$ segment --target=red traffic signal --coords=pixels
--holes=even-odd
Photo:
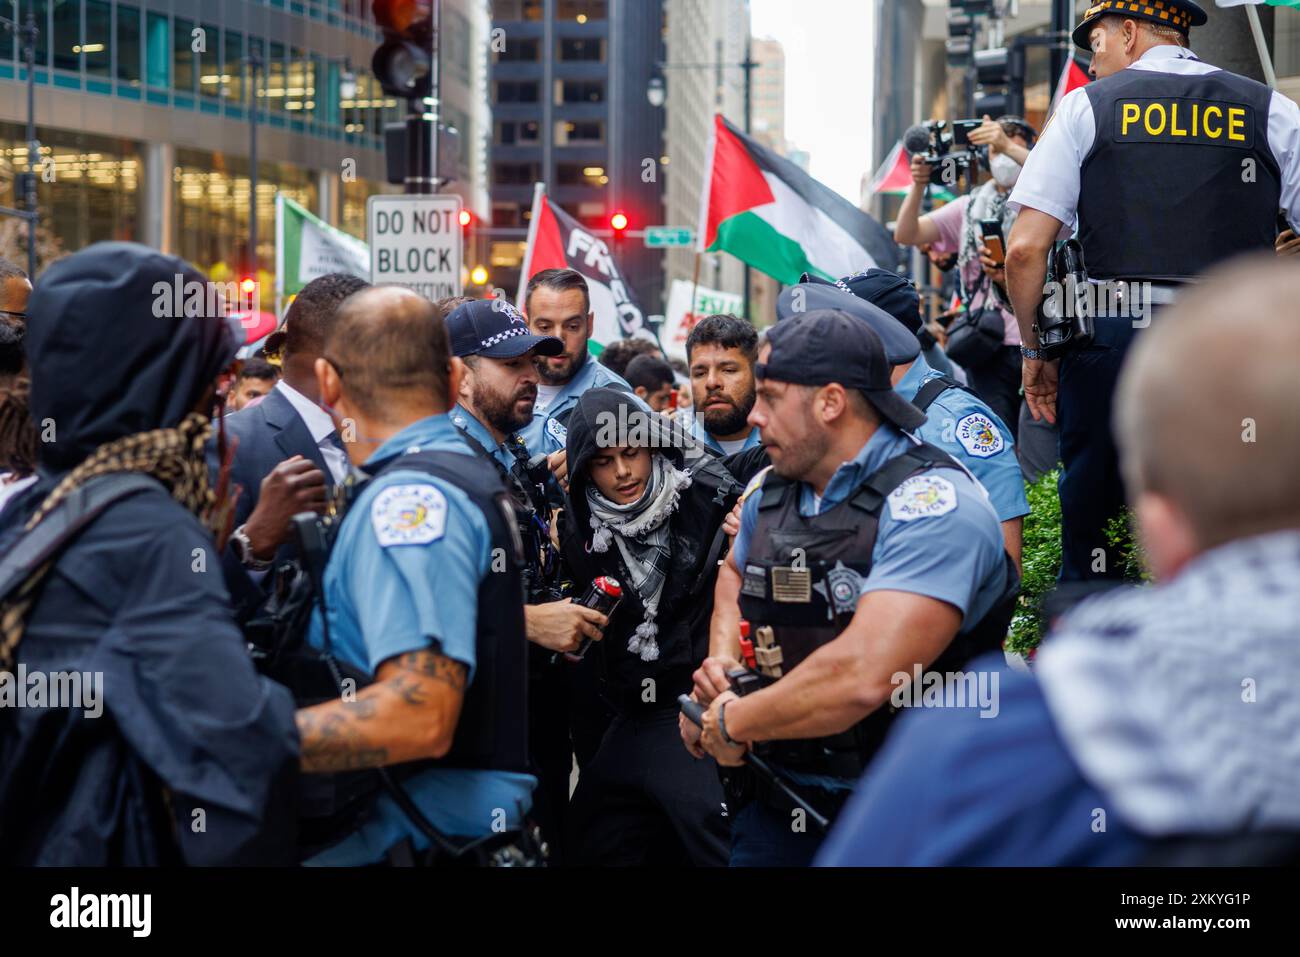
[[[473,213],[469,210],[463,208],[459,214],[459,224],[463,229],[467,229],[472,226],[474,219]]]
[[[611,215],[610,220],[610,226],[614,233],[616,238],[622,238],[629,225],[628,217],[623,212],[619,211]]]
[[[246,295],[251,295],[256,291],[257,285],[256,280],[250,276],[245,276],[240,283],[240,291]]]

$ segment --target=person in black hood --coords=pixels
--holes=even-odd
[[[602,575],[620,582],[622,598],[604,631],[604,638],[578,667],[595,669],[598,691],[616,715],[592,760],[582,770],[569,809],[567,837],[574,863],[589,865],[726,864],[730,831],[723,813],[723,793],[714,767],[692,760],[679,745],[677,695],[691,691],[693,670],[707,655],[714,578],[727,541],[720,527],[743,487],[718,460],[669,419],[645,410],[623,391],[598,387],[583,394],[569,419],[566,452],[569,465],[568,519],[561,549],[580,589]]]
[[[279,863],[294,860],[297,741],[293,702],[288,692],[256,674],[232,617],[211,527],[223,519],[204,459],[217,375],[234,357],[239,335],[213,288],[190,264],[137,244],[103,242],[59,261],[44,272],[31,299],[26,340],[32,418],[42,430],[35,485],[8,509],[0,557],[0,702],[0,758],[0,862],[10,864],[95,865]],[[55,536],[53,556],[13,575],[11,559],[45,535],[90,516],[74,536]],[[35,701],[37,685],[53,695],[60,675],[63,698]],[[96,515],[86,505],[97,498],[111,502]]]

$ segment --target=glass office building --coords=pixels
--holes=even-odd
[[[140,241],[177,254],[218,275],[249,260],[250,103],[256,102],[258,130],[258,260],[263,270],[274,268],[274,195],[283,193],[354,235],[365,236],[365,199],[373,193],[398,189],[385,185],[383,126],[401,120],[407,105],[383,94],[370,71],[370,57],[382,39],[366,0],[0,0],[0,16],[34,14],[39,32],[35,60],[37,138],[41,144],[38,193],[43,225],[65,252],[108,238]],[[445,0],[443,16],[443,117],[461,132],[460,180],[453,185],[470,207],[487,216],[486,155],[489,122],[486,95],[486,53],[475,59],[471,50],[486,50],[487,0]],[[14,178],[26,170],[26,72],[20,43],[0,32],[0,205],[20,207]]]

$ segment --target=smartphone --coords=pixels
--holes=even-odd
[[[969,147],[970,143],[969,138],[969,133],[983,125],[983,119],[964,119],[952,121],[953,142],[956,147]]]
[[[989,249],[992,257],[997,264],[1001,265],[1005,264],[1006,253],[1005,248],[1005,243],[1000,220],[981,220],[979,224],[984,245]]]

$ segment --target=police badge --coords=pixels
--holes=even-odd
[[[827,620],[833,620],[836,615],[855,612],[859,597],[863,579],[856,571],[845,566],[842,561],[837,561],[834,567],[827,572],[823,580],[813,587],[827,603]]]

